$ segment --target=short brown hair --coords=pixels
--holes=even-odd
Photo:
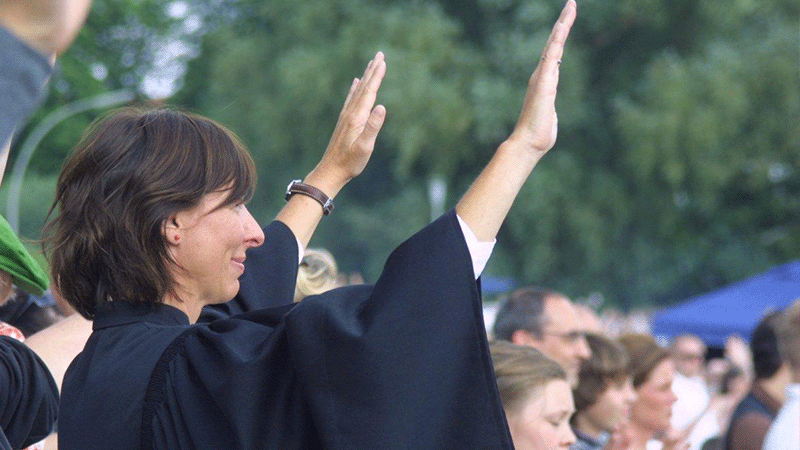
[[[598,399],[612,383],[619,383],[624,381],[628,374],[629,358],[624,348],[618,343],[612,340],[596,334],[587,334],[586,339],[591,352],[589,359],[583,361],[580,368],[578,385],[573,390],[576,412],[581,412],[596,403]]]
[[[559,364],[545,356],[533,347],[518,345],[503,341],[491,341],[490,350],[499,391],[504,408],[508,411],[517,411],[523,401],[527,399],[529,395],[552,380],[566,380],[566,374]]]
[[[169,268],[172,263],[163,229],[165,222],[173,213],[194,208],[205,194],[230,189],[230,194],[222,206],[251,199],[255,188],[256,176],[253,160],[245,148],[232,133],[212,120],[194,114],[166,109],[146,110],[128,108],[112,112],[93,123],[66,162],[59,176],[55,200],[49,215],[53,219],[45,226],[43,248],[50,261],[52,277],[58,291],[84,318],[93,319],[97,305],[109,301],[125,301],[155,304],[162,302],[167,293],[175,294],[175,286]]]
[[[624,347],[628,354],[629,359],[628,372],[632,378],[634,388],[638,388],[642,384],[649,378],[651,372],[660,362],[669,357],[668,351],[656,343],[651,335],[640,333],[631,333],[621,336],[619,339],[620,344]]]
[[[493,327],[493,334],[495,338],[511,342],[514,331],[525,330],[537,337],[541,338],[546,319],[544,310],[546,301],[551,298],[566,297],[558,292],[548,289],[537,287],[524,287],[511,292],[503,302],[497,313]]]

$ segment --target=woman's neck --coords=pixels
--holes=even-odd
[[[630,450],[645,450],[647,442],[654,437],[654,431],[642,427],[635,422],[636,421],[631,421],[630,426],[631,434],[631,443]]]
[[[579,432],[593,440],[597,441],[597,440],[603,431],[608,431],[602,429],[595,424],[591,419],[584,414],[576,414],[574,418],[574,423],[575,427]]]
[[[766,393],[780,404],[784,404],[786,397],[786,387],[791,381],[792,375],[790,370],[785,363],[772,377],[758,380],[757,382]]]
[[[194,301],[182,300],[171,295],[167,295],[164,300],[163,303],[176,308],[185,313],[189,317],[189,322],[193,324],[196,323],[199,318],[202,309],[204,305],[198,301]]]

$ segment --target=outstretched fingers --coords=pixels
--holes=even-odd
[[[372,60],[368,64],[363,75],[360,79],[356,78],[352,84],[344,105],[341,115],[344,116],[354,113],[365,116],[372,110],[382,81],[385,75],[386,69],[383,52],[378,52]]]
[[[546,151],[554,145],[557,126],[557,117],[555,111],[555,101],[559,77],[559,69],[566,41],[576,16],[576,4],[574,0],[568,0],[552,30],[541,54],[541,58],[529,81],[528,88],[523,104],[523,108],[515,132],[522,135],[527,135],[534,147],[542,151]]]
[[[367,66],[361,78],[357,78],[353,80],[330,142],[320,166],[333,169],[335,178],[340,178],[344,183],[361,173],[369,160],[378,134],[383,125],[386,113],[386,109],[382,105],[375,106],[379,88],[386,72],[386,66],[383,53],[379,51]]]
[[[384,56],[382,52],[378,52],[372,61],[370,66],[365,73],[359,86],[354,94],[355,108],[362,111],[372,112],[377,96],[381,84],[386,72],[386,64],[384,60]]]
[[[574,0],[568,0],[561,12],[559,18],[554,26],[542,52],[541,57],[543,63],[539,65],[546,69],[557,69],[560,64],[560,59],[563,54],[564,47],[571,28],[574,22],[576,15],[576,4]]]

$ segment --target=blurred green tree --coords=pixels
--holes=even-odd
[[[486,274],[515,277],[519,284],[547,285],[579,298],[595,291],[621,307],[671,302],[710,289],[798,257],[800,242],[800,82],[798,36],[800,7],[795,0],[729,1],[588,0],[580,2],[578,18],[565,52],[558,103],[560,139],[524,188],[503,229]],[[450,190],[444,205],[451,207],[515,124],[526,85],[563,0],[311,0],[303,2],[246,0],[144,1],[97,0],[85,32],[59,65],[50,97],[38,118],[57,105],[103,91],[127,86],[152,97],[158,82],[176,80],[181,89],[168,102],[204,113],[235,130],[249,146],[259,167],[261,186],[251,208],[260,220],[269,220],[281,205],[284,185],[308,172],[324,150],[351,80],[378,49],[387,53],[388,71],[378,101],[387,106],[387,121],[369,168],[338,196],[339,210],[324,223],[312,244],[331,248],[344,271],[362,271],[367,281],[373,280],[391,248],[430,219],[428,182],[441,177]],[[53,132],[34,163],[36,172],[52,174],[94,114],[77,116]],[[160,63],[190,61],[185,75]]]

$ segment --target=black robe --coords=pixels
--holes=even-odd
[[[97,315],[92,336],[65,376],[60,415],[59,437],[61,449],[289,449],[513,449],[495,383],[485,335],[479,293],[466,245],[454,213],[449,213],[414,236],[393,251],[376,285],[347,287],[307,298],[299,304],[254,311],[191,326],[185,314],[166,305],[151,309],[115,301]],[[256,273],[248,266],[252,278],[242,281],[242,292],[260,292],[263,286],[290,302],[294,281],[284,275],[296,272],[297,256],[293,235],[279,223],[265,229],[267,252],[277,238],[294,259],[272,258],[286,265]],[[249,295],[240,295],[240,307],[256,306]],[[225,313],[215,310],[208,315],[222,317]]]
[[[23,448],[42,440],[52,431],[58,409],[58,390],[52,376],[40,358],[25,345],[10,337],[0,335],[0,450],[6,450]]]

